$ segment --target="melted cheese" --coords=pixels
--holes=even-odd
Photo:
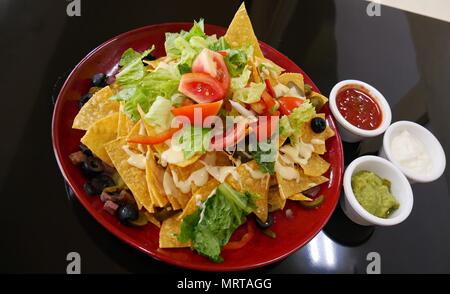
[[[177,171],[172,170],[172,173],[173,181],[176,187],[183,193],[187,193],[191,191],[191,183],[193,183],[197,186],[200,187],[206,184],[208,180],[208,173],[205,167],[200,169],[194,172],[184,181],[179,180],[178,176],[176,172]]]

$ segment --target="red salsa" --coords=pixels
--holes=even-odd
[[[371,97],[367,90],[359,86],[352,85],[340,89],[336,97],[337,108],[344,118],[353,125],[364,130],[373,130],[379,127],[382,121],[382,113],[380,107],[373,97]]]

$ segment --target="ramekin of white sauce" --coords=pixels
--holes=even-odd
[[[418,124],[407,121],[399,121],[392,124],[386,131],[383,138],[383,145],[379,155],[389,160],[399,168],[406,176],[411,183],[418,182],[431,182],[439,178],[445,170],[446,162],[445,154],[441,145],[434,135],[430,131]]]

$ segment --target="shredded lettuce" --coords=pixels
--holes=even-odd
[[[180,145],[183,151],[184,159],[188,159],[195,155],[200,153],[202,154],[206,152],[206,148],[208,147],[211,140],[211,129],[193,126],[185,126],[181,132],[177,136],[173,142],[176,142],[176,144]]]
[[[301,106],[295,108],[289,116],[285,116],[280,119],[280,135],[283,137],[290,137],[291,144],[295,144],[298,142],[301,135],[300,129],[302,124],[312,119],[316,114],[315,108],[308,99],[303,102]]]
[[[261,172],[265,173],[274,174],[275,172],[275,165],[277,150],[277,145],[278,140],[271,139],[262,142],[258,142],[256,151],[252,151],[250,152],[252,156],[258,164]]]
[[[261,99],[261,96],[266,87],[265,83],[253,83],[253,82],[247,87],[239,89],[233,93],[233,99],[236,100],[249,104],[257,102]]]
[[[239,76],[247,65],[248,61],[251,56],[253,56],[253,48],[254,47],[250,46],[249,47],[242,49],[232,49],[224,50],[228,53],[227,54],[224,59],[224,60],[227,65],[230,75],[233,77]]]
[[[240,89],[244,88],[247,84],[251,74],[250,69],[249,71],[248,66],[245,66],[244,70],[243,70],[241,75],[237,77],[231,78],[230,87],[234,93]]]
[[[170,110],[172,105],[170,100],[167,99],[160,96],[157,96],[155,100],[144,117],[145,121],[154,126],[157,131],[161,132],[165,131],[169,129],[173,118],[173,116]]]
[[[181,230],[178,239],[182,242],[192,241],[193,248],[200,254],[206,256],[215,262],[222,262],[223,259],[220,254],[223,247],[229,240],[234,231],[245,222],[246,216],[253,210],[254,206],[249,193],[241,193],[234,190],[226,183],[222,183],[216,189],[215,193],[211,196],[192,214],[184,218],[181,226]]]

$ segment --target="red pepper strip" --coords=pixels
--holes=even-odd
[[[236,144],[244,138],[245,138],[246,134],[246,130],[248,126],[248,122],[246,121],[241,121],[235,127],[224,136],[213,137],[211,143],[210,147],[214,150],[221,150],[230,146],[236,145]]]
[[[266,88],[268,92],[270,95],[271,96],[274,98],[276,97],[276,94],[272,86],[271,85],[270,81],[269,79],[265,79]]]
[[[249,221],[247,221],[247,231],[239,241],[232,241],[227,243],[223,248],[225,250],[234,250],[239,249],[245,246],[254,236],[254,231],[253,227]]]
[[[267,112],[269,114],[273,113],[275,110],[276,102],[273,97],[267,91],[263,91],[261,97],[266,106]]]
[[[229,54],[225,51],[218,51],[218,53],[222,55],[224,57],[228,55]]]
[[[150,145],[159,144],[164,142],[169,139],[178,131],[182,128],[181,126],[177,128],[172,128],[167,131],[153,136],[149,136],[139,135],[129,137],[127,140],[128,143],[133,143],[137,144]]]

